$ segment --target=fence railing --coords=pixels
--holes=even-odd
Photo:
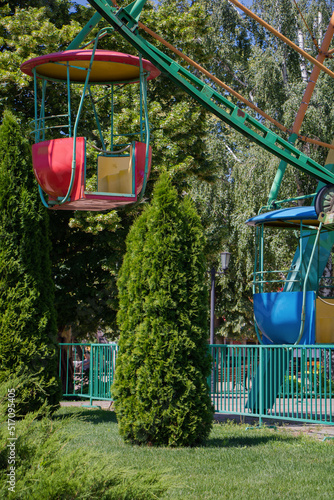
[[[261,346],[211,345],[210,350],[213,360],[211,395],[216,412],[258,417],[260,422],[265,418],[318,423],[334,424],[334,406],[333,402],[334,390],[334,346]]]
[[[217,413],[258,417],[260,423],[266,418],[296,421],[310,423],[334,424],[334,345],[297,346],[227,345],[210,345],[209,349],[213,360],[211,375],[208,380],[212,402]],[[64,397],[88,398],[91,404],[93,400],[112,400],[111,388],[114,381],[118,344],[82,344],[60,344],[59,372],[62,382]]]
[[[92,399],[99,400],[112,400],[111,389],[114,380],[116,364],[116,359],[118,347],[116,343],[106,344],[92,344],[80,343],[76,344],[62,343],[60,345],[59,370],[59,374],[62,383],[63,397],[70,397],[89,398],[92,405]]]

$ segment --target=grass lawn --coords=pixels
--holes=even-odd
[[[239,499],[256,500],[287,499],[291,500],[334,499],[334,439],[323,442],[307,436],[293,436],[283,429],[276,430],[267,428],[246,430],[246,425],[230,423],[226,424],[214,424],[210,437],[205,446],[196,448],[161,448],[132,446],[124,443],[118,434],[117,421],[113,412],[102,410],[68,407],[59,409],[53,418],[58,420],[65,416],[74,416],[66,426],[66,432],[73,437],[68,444],[70,452],[84,445],[86,449],[106,455],[121,468],[132,468],[136,471],[149,471],[163,476],[169,485],[167,491],[157,498],[174,499]]]

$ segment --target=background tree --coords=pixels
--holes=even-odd
[[[54,306],[54,287],[51,276],[51,265],[49,256],[50,246],[48,227],[48,220],[45,209],[40,205],[30,159],[28,140],[23,137],[21,127],[11,113],[6,112],[0,130],[0,319],[0,380],[6,380],[12,376],[27,376],[27,381],[19,390],[17,396],[18,407],[16,409],[18,414],[36,410],[46,402],[54,407],[59,402],[60,394],[57,370],[58,366],[58,351],[56,347],[56,318]]]
[[[270,188],[280,161],[227,126],[217,122],[213,133],[207,134],[208,152],[221,168],[214,184],[217,195],[216,204],[220,202],[224,212],[227,230],[222,236],[221,249],[229,249],[232,254],[229,274],[218,278],[216,314],[226,318],[217,333],[229,337],[246,338],[253,330],[253,322],[251,289],[254,249],[254,232],[243,224],[247,219],[257,214],[259,209],[266,204]],[[212,14],[209,20],[213,29],[207,42],[217,48],[211,65],[212,72],[285,126],[291,128],[306,86],[305,75],[309,76],[312,68],[310,64],[268,32],[241,13],[224,0],[211,0],[207,2],[207,10]],[[316,51],[310,35],[293,2],[269,2],[265,0],[255,0],[250,8],[297,44],[303,43],[306,50],[316,57]],[[331,143],[334,131],[334,119],[333,110],[328,108],[333,97],[328,74],[321,73],[300,133]],[[268,239],[266,254],[268,269],[288,269],[297,245],[293,237],[282,232],[273,232]],[[333,7],[332,2],[315,1],[298,3],[316,38],[325,33]],[[279,195],[281,199],[314,192],[317,182],[292,167],[288,166]],[[309,156],[323,164],[328,150],[300,142],[296,145]],[[274,126],[257,116],[269,129]],[[275,132],[287,139],[285,134],[274,128]],[[211,258],[218,263],[218,255],[214,253]],[[333,67],[333,60],[327,60],[326,65]],[[240,107],[244,106],[231,97]],[[255,115],[247,108],[247,113]]]
[[[208,307],[207,292],[204,282],[205,269],[204,240],[201,224],[189,197],[180,200],[166,173],[155,186],[152,202],[132,226],[127,241],[127,249],[118,280],[120,303],[118,318],[120,329],[119,354],[114,388],[115,406],[121,435],[132,442],[174,446],[193,445],[202,441],[208,436],[212,422],[212,408],[208,392],[207,377],[210,371],[210,362],[207,349],[207,311]]]

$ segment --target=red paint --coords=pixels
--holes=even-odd
[[[135,145],[135,170],[136,178],[135,176],[136,193],[137,195],[142,191],[145,171],[146,143],[136,142]],[[148,167],[147,180],[149,176],[151,168],[152,149],[149,145],[149,150],[148,154],[149,156],[148,163]]]
[[[91,61],[92,50],[78,50],[71,50],[43,55],[24,62],[20,68],[24,73],[30,76],[33,76],[33,69],[36,68],[38,73],[38,66],[49,63],[65,63],[68,61]],[[94,56],[94,61],[98,61],[114,63],[118,63],[140,67],[140,62],[139,57],[124,53],[100,49],[96,49]],[[144,71],[149,73],[147,80],[155,79],[161,72],[149,61],[143,58],[142,61]]]
[[[85,181],[85,137],[78,137],[76,145],[76,168],[74,182],[69,201],[61,205],[57,205],[52,208],[56,209],[65,210],[95,210],[97,211],[108,210],[120,207],[136,202],[139,195],[143,187],[145,169],[146,143],[135,142],[134,162],[135,188],[135,193],[133,197],[119,196],[113,196],[112,194],[84,193]],[[43,191],[49,195],[49,201],[56,201],[58,197],[64,197],[67,193],[70,184],[73,150],[73,138],[61,138],[37,143],[32,146],[33,165],[35,176]],[[150,173],[152,150],[149,146],[148,174],[147,179]]]
[[[73,152],[73,138],[61,138],[37,143],[32,146],[32,155],[34,172],[37,180],[43,191],[53,198],[64,197],[67,193],[70,184]],[[77,137],[76,144],[76,169],[74,182],[71,196],[77,199],[83,196],[84,186],[85,156],[85,137]]]

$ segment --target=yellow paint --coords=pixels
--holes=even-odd
[[[334,343],[334,299],[324,299],[316,298],[316,343]]]
[[[90,77],[90,82],[105,82],[130,81],[139,78],[140,71],[139,67],[128,64],[109,61],[93,61]],[[49,62],[38,66],[37,71],[39,75],[58,80],[67,80],[67,69],[66,62],[58,63]],[[70,60],[69,65],[74,67],[70,67],[70,78],[71,82],[83,82],[85,81],[90,61]]]
[[[326,165],[334,164],[334,150],[332,149],[330,149],[327,156],[325,164]],[[334,145],[334,139],[331,144]]]
[[[132,147],[130,147],[130,157],[110,157],[98,156],[98,192],[126,194],[132,194]]]

